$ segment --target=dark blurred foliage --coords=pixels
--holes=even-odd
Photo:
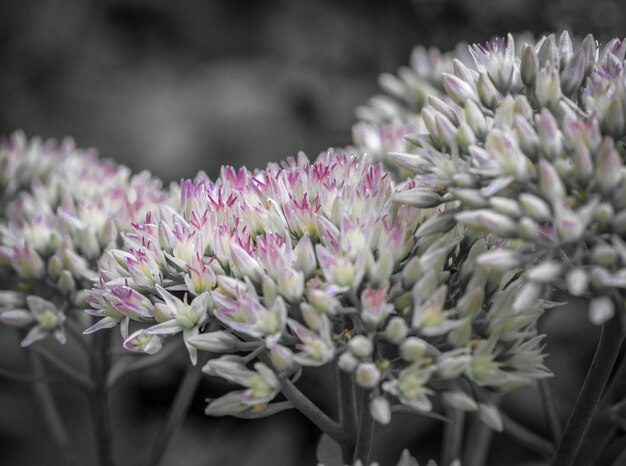
[[[303,150],[311,156],[331,146],[349,144],[354,108],[377,92],[376,77],[380,72],[392,72],[407,62],[412,46],[418,43],[450,50],[458,41],[481,42],[500,33],[527,31],[537,34],[567,28],[575,34],[594,33],[599,40],[625,35],[626,3],[603,0],[397,0],[393,1],[187,0],[24,0],[0,2],[0,134],[18,129],[47,138],[72,135],[80,146],[96,146],[104,154],[137,170],[146,168],[168,181],[191,176],[201,169],[214,176],[222,163],[260,167]],[[319,435],[296,413],[284,413],[274,418],[244,423],[231,419],[209,419],[203,416],[204,398],[218,395],[228,388],[204,379],[183,430],[175,436],[164,464],[206,465],[310,465]],[[117,455],[123,465],[138,464],[165,414],[186,363],[182,354],[162,367],[129,376],[112,394],[113,422],[118,435]],[[29,385],[0,378],[0,465],[62,464],[33,403]],[[557,376],[551,381],[563,421],[571,408],[593,352],[598,332],[591,332],[582,306],[555,310],[545,319],[550,366]],[[391,425],[380,429],[373,457],[386,466],[408,445],[422,462],[428,455],[437,455],[441,423],[420,416],[398,416]],[[80,451],[88,457],[94,443],[86,420],[87,406],[77,391],[64,385],[55,385],[55,392]],[[508,397],[504,404],[512,416],[541,433],[547,433],[536,392],[528,389]],[[501,434],[497,434],[489,465],[540,464],[535,457]],[[0,328],[0,363],[3,368],[25,370],[17,338],[9,329]],[[332,410],[318,385],[308,384],[305,377],[302,385],[325,409]],[[69,343],[61,352],[78,365],[84,363],[79,348]],[[54,342],[44,342],[48,347],[60,350]]]

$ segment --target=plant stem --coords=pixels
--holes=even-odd
[[[616,428],[615,420],[612,414],[612,404],[626,389],[626,358],[623,358],[612,380],[606,390],[602,400],[594,415],[587,433],[578,453],[575,464],[580,466],[584,466],[595,463],[615,434]]]
[[[208,353],[200,353],[196,367],[189,362],[186,371],[177,391],[173,402],[168,412],[167,420],[155,438],[149,450],[148,458],[146,465],[153,466],[157,466],[162,460],[167,447],[174,433],[178,431],[183,423],[203,374],[202,368],[211,355]]]
[[[462,411],[456,409],[448,408],[447,413],[449,421],[444,423],[444,429],[440,464],[443,466],[447,466],[453,461],[460,458],[460,453],[462,448],[464,427],[465,413]]]
[[[79,465],[77,454],[73,448],[71,439],[66,429],[53,397],[53,395],[46,380],[45,368],[40,358],[32,351],[27,351],[27,355],[32,368],[35,381],[33,385],[34,394],[45,422],[52,437],[63,453],[66,465]]]
[[[352,374],[347,373],[337,368],[336,370],[338,389],[339,417],[339,421],[346,435],[346,439],[340,444],[342,452],[342,459],[344,464],[351,464],[354,454],[356,443],[356,432],[357,426],[354,387],[352,378]]]
[[[98,462],[99,466],[113,466],[116,464],[114,456],[112,431],[109,408],[107,385],[107,378],[111,363],[110,350],[110,333],[105,331],[94,333],[92,351],[90,354],[90,367],[91,375],[95,388],[89,395],[89,401],[93,424]]]
[[[335,441],[340,444],[345,441],[346,435],[341,425],[334,421],[319,408],[300,391],[287,377],[281,379],[281,389],[286,398],[304,415],[312,422],[323,432],[327,434]]]
[[[504,427],[504,432],[508,434],[523,446],[547,459],[550,459],[554,453],[554,445],[519,423],[505,413],[501,411]]]
[[[353,461],[360,460],[365,466],[370,464],[369,459],[371,451],[374,428],[374,420],[371,415],[369,405],[369,397],[367,391],[363,390],[360,401],[361,405],[359,421],[359,429]]]
[[[558,442],[561,437],[562,431],[561,425],[559,420],[551,390],[548,381],[544,379],[540,379],[538,382],[539,391],[541,396],[543,406],[553,441]]]
[[[610,321],[603,324],[600,339],[592,362],[580,392],[576,403],[568,421],[554,457],[551,466],[568,466],[573,463],[584,438],[592,417],[600,400],[603,391],[607,383],[620,350],[621,345],[624,338],[621,326],[617,317],[613,317]]]
[[[462,462],[463,466],[485,466],[488,455],[493,432],[490,428],[481,422],[477,414],[475,414],[472,420],[471,426],[469,430],[469,437],[467,440],[468,449]]]

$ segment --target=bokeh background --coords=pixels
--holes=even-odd
[[[594,33],[599,40],[625,35],[626,5],[619,1],[555,0],[347,0],[333,2],[329,0],[176,0],[22,0],[0,2],[0,135],[22,128],[30,136],[61,138],[70,134],[80,146],[97,147],[103,156],[110,157],[137,170],[148,169],[167,181],[193,176],[199,169],[216,176],[222,163],[258,167],[303,151],[312,156],[329,147],[348,145],[355,107],[377,92],[376,77],[382,72],[393,72],[405,63],[415,43],[449,50],[459,41],[482,42],[495,35],[528,30],[536,34],[567,28],[575,34]],[[202,414],[205,397],[218,395],[225,387],[204,379],[182,433],[175,437],[164,464],[281,465],[311,464],[318,434],[296,413],[284,413],[274,419],[243,423],[230,419],[206,419]],[[113,394],[114,423],[120,439],[116,452],[122,464],[137,464],[167,409],[187,361],[174,358],[161,368],[128,377]],[[29,385],[0,378],[0,465],[62,464],[33,404]],[[597,334],[589,331],[584,310],[569,306],[555,311],[546,321],[551,366],[557,375],[552,382],[561,416],[565,420],[589,363]],[[436,453],[441,423],[417,417],[400,417],[381,432],[374,456],[384,466],[397,458],[404,443],[421,459]],[[88,425],[83,423],[87,408],[77,391],[60,384],[54,388],[80,450],[88,456],[94,445]],[[546,430],[531,389],[505,402],[512,414],[541,433]],[[498,434],[489,465],[539,464],[533,456]],[[17,336],[3,327],[0,331],[0,366],[6,368],[23,369]],[[78,348],[69,345],[62,351],[77,364],[82,364]]]

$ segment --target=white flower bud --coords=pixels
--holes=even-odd
[[[580,296],[585,293],[587,289],[589,280],[586,272],[581,268],[575,268],[569,271],[566,277],[566,282],[568,290],[572,295],[576,296]]]
[[[385,330],[385,334],[387,339],[394,344],[398,344],[403,341],[408,333],[408,326],[406,322],[403,318],[397,316],[390,319]]]
[[[355,375],[355,379],[357,384],[362,387],[369,389],[373,388],[378,385],[380,380],[381,376],[380,372],[374,363],[368,363],[360,363],[356,370]]]
[[[547,260],[528,270],[527,274],[527,278],[532,281],[542,283],[549,283],[555,280],[560,276],[561,268],[560,264],[552,260]]]
[[[610,297],[603,296],[594,299],[590,302],[589,309],[589,318],[593,324],[600,325],[609,320],[613,316],[615,311],[613,302]]]
[[[275,368],[281,371],[288,370],[292,369],[294,365],[294,356],[292,351],[288,348],[278,344],[274,344],[270,349],[270,354],[273,364]]]
[[[345,372],[351,372],[355,369],[359,362],[355,357],[350,351],[346,351],[340,355],[337,362],[339,369]]]
[[[442,401],[448,406],[461,411],[476,411],[478,408],[478,404],[474,400],[474,399],[464,392],[459,390],[453,391],[447,391],[442,393]]]
[[[500,432],[503,430],[503,422],[502,418],[498,409],[495,405],[491,404],[483,403],[479,403],[478,407],[479,411],[479,416],[482,422],[494,430]]]
[[[391,420],[391,410],[389,401],[385,398],[380,396],[371,400],[369,405],[370,413],[373,419],[379,423],[384,425],[388,424]]]
[[[552,216],[550,207],[545,201],[536,195],[524,193],[519,195],[519,201],[525,213],[531,218],[540,223],[548,221]]]
[[[419,338],[415,337],[407,337],[400,345],[400,355],[402,359],[408,362],[413,362],[419,360],[423,355],[427,348],[427,343],[423,340]]]
[[[348,341],[348,346],[354,356],[362,359],[367,358],[372,354],[374,348],[372,341],[368,338],[362,335],[357,335]]]

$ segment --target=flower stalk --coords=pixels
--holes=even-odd
[[[180,430],[197,389],[203,374],[202,367],[209,358],[209,354],[203,353],[197,365],[187,362],[187,367],[185,373],[176,393],[174,400],[169,409],[166,421],[156,436],[149,449],[148,459],[145,464],[152,466],[158,466],[161,462],[173,435]]]
[[[601,333],[594,357],[580,392],[576,403],[568,421],[551,464],[553,466],[564,466],[572,464],[585,437],[588,427],[608,381],[621,347],[624,337],[618,318],[615,316],[609,321],[603,324]]]
[[[94,431],[96,447],[97,464],[100,466],[116,466],[113,439],[113,434],[110,415],[107,385],[107,378],[111,363],[110,346],[110,333],[100,332],[94,336],[92,343],[92,351],[90,354],[90,372],[94,385],[94,389],[89,395],[89,403]]]

